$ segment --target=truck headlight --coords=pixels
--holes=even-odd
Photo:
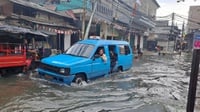
[[[62,74],[67,75],[70,73],[70,69],[68,68],[61,68],[59,72]]]
[[[59,72],[63,74],[65,74],[65,69],[63,68],[61,68]]]

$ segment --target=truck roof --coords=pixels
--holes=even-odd
[[[83,40],[78,42],[78,43],[91,44],[99,46],[102,45],[114,45],[123,44],[128,45],[129,43],[125,41],[113,40],[109,40],[95,39],[86,39],[88,40]]]

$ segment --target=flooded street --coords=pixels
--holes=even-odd
[[[14,111],[19,112],[27,112],[31,111],[38,112],[67,112],[108,112],[112,111],[117,112],[185,112],[186,109],[187,95],[190,68],[191,64],[191,55],[184,54],[181,56],[177,55],[169,56],[144,56],[140,59],[135,61],[134,66],[131,70],[120,73],[113,74],[112,76],[106,77],[101,78],[90,82],[80,87],[78,86],[72,86],[53,84],[34,77],[30,75],[18,76],[11,75],[5,78],[0,78],[0,112],[9,112]]]

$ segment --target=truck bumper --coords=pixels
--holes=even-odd
[[[38,68],[38,74],[46,79],[51,81],[55,81],[59,83],[64,83],[68,85],[72,85],[71,84],[75,77],[75,75],[64,76],[57,73],[50,72],[42,69]],[[50,77],[51,78],[46,78],[46,77]]]

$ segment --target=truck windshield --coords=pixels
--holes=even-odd
[[[91,54],[92,50],[93,52],[94,46],[92,45],[86,44],[82,44],[79,43],[75,44],[68,49],[65,53],[65,54],[77,56],[83,57],[87,57],[88,58]]]

